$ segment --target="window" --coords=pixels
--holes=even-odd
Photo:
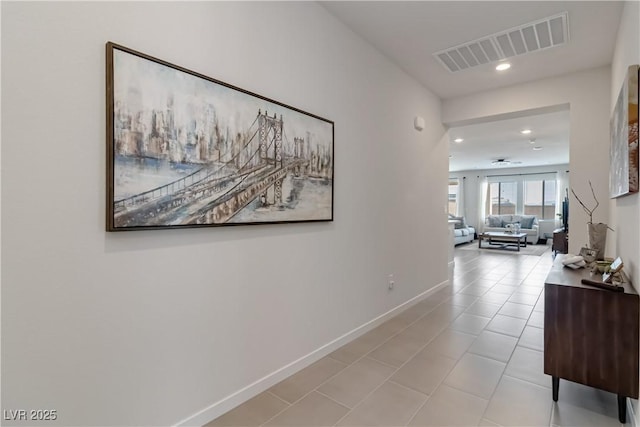
[[[520,215],[534,215],[539,219],[555,219],[556,214],[557,184],[554,173],[505,176],[493,176],[489,178],[485,206],[485,215],[515,214]]]
[[[487,205],[487,215],[514,214],[516,213],[517,201],[517,182],[494,182],[489,185],[487,197],[489,201]]]
[[[556,212],[556,180],[532,180],[524,182],[524,214],[531,215],[535,215],[540,219],[554,219]]]
[[[458,178],[449,178],[448,195],[448,213],[455,216],[457,215],[457,208],[458,203],[457,203],[459,187],[459,182]]]

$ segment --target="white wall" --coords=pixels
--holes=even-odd
[[[611,222],[617,237],[615,248],[615,255],[622,257],[625,265],[625,270],[636,290],[640,288],[640,261],[639,257],[640,251],[640,196],[636,193],[611,200]],[[611,96],[610,111],[613,112],[620,89],[626,76],[628,65],[640,64],[640,31],[638,27],[640,20],[640,1],[627,1],[624,8],[619,29],[612,63]],[[638,421],[639,409],[637,399],[631,399],[636,419],[636,426],[640,425]]]
[[[2,409],[40,408],[58,409],[57,425],[166,425],[180,422],[209,407],[190,422],[207,420],[329,351],[325,345],[404,302],[447,280],[446,217],[447,148],[437,99],[314,3],[125,2],[2,3]],[[104,233],[105,189],[105,42],[110,40],[335,121],[335,222],[321,223],[115,233]],[[421,133],[411,127],[416,114],[426,117],[428,127]],[[395,274],[396,290],[388,292],[385,279],[390,272]]]
[[[611,74],[609,66],[484,92],[472,95],[450,99],[443,102],[443,122],[451,126],[467,123],[529,110],[542,110],[568,104],[570,109],[570,185],[579,194],[590,194],[588,180],[592,181],[595,192],[601,204],[594,216],[594,221],[608,223],[609,219],[608,205],[606,201],[608,197],[609,120],[610,85]],[[574,197],[570,197],[569,234],[569,251],[576,254],[588,239],[586,222],[588,218]]]
[[[625,264],[625,270],[638,290],[640,279],[640,260],[638,256],[640,252],[640,228],[639,224],[640,212],[640,196],[636,193],[612,200],[612,227],[620,231],[616,233],[617,243],[615,247],[615,254],[622,257]],[[640,21],[640,1],[627,1],[625,5],[618,34],[612,65],[611,92],[610,111],[613,112],[617,98],[627,73],[628,66],[635,64],[640,64],[640,31],[637,26]]]

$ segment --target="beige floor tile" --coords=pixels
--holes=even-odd
[[[392,382],[386,382],[359,405],[355,408],[344,418],[337,424],[341,426],[403,426],[407,424],[413,415],[427,399],[426,395],[412,390]]]
[[[527,305],[514,303],[510,302],[506,302],[502,307],[499,312],[499,314],[509,316],[527,320],[529,317],[533,309],[533,305]]]
[[[544,313],[542,312],[537,311],[533,311],[527,323],[527,325],[535,327],[542,328],[544,327]]]
[[[497,304],[487,303],[488,302],[477,301],[466,309],[465,312],[467,313],[490,318],[494,316],[501,308],[501,305]]]
[[[405,335],[411,336],[424,343],[425,344],[431,340],[450,324],[448,320],[441,317],[435,316],[428,314],[417,321],[402,332]]]
[[[508,301],[516,303],[531,305],[533,306],[537,303],[538,297],[537,295],[532,295],[524,293],[519,293],[517,292],[512,295],[511,296]]]
[[[544,357],[542,352],[519,346],[516,346],[504,374],[523,380],[528,381],[547,388],[551,388],[551,376],[544,374]]]
[[[269,391],[286,401],[292,403],[296,401],[309,392],[314,389],[346,367],[347,365],[329,357],[325,357],[281,382],[272,387]]]
[[[458,293],[454,295],[453,295],[450,301],[449,302],[453,305],[457,306],[466,307],[465,308],[472,304],[476,301],[478,297],[474,295],[471,295],[462,293]]]
[[[474,285],[476,285],[490,288],[497,284],[497,282],[495,281],[483,279],[478,279],[473,282]]]
[[[478,316],[466,313],[462,313],[456,320],[452,322],[450,328],[457,331],[467,333],[474,335],[479,335],[480,333],[489,322],[491,320],[490,318]]]
[[[427,298],[430,300],[436,302],[442,302],[447,300],[451,297],[453,293],[453,289],[451,288],[445,287],[432,294]]]
[[[412,308],[419,312],[423,313],[421,314],[426,314],[434,310],[440,303],[436,301],[432,301],[431,299],[427,298],[418,303],[413,307]]]
[[[538,288],[542,289],[544,286],[544,282],[546,277],[546,273],[545,272],[545,277],[540,278],[539,276],[535,276],[529,275],[522,281],[521,286],[535,287]]]
[[[235,426],[259,426],[269,420],[289,406],[289,405],[273,395],[267,392],[263,392],[220,417],[205,425],[205,427],[224,426],[230,427]]]
[[[400,333],[389,340],[369,354],[370,357],[389,365],[399,367],[413,356],[426,344],[424,340],[419,339],[410,334],[404,333]]]
[[[475,283],[473,283],[461,289],[460,294],[465,294],[474,296],[478,297],[481,296],[488,291],[491,287],[491,286],[480,285]]]
[[[518,345],[540,351],[544,351],[544,334],[543,329],[538,328],[530,326],[526,326],[523,331],[520,337]]]
[[[479,301],[484,302],[502,305],[504,303],[509,299],[509,295],[508,294],[496,293],[491,290],[489,291],[479,298]]]
[[[486,399],[490,398],[501,377],[506,365],[505,363],[472,354],[466,353],[460,360],[453,370],[444,381],[444,384]]]
[[[380,363],[372,359],[366,357],[361,359],[345,369],[320,387],[318,391],[332,398],[338,402],[350,408],[352,408],[372,391],[386,380],[396,369]]]
[[[485,418],[498,424],[504,426],[548,426],[550,421],[553,400],[551,398],[549,390],[543,387],[507,376],[503,376],[494,394],[491,398],[487,409],[484,415]]]
[[[494,293],[498,293],[502,294],[511,295],[517,290],[517,286],[510,286],[502,284],[499,284],[494,286],[491,290]]]
[[[467,352],[504,362],[508,362],[515,347],[518,341],[517,338],[489,331],[483,331],[478,337]]]
[[[487,280],[494,280],[497,282],[504,278],[505,274],[503,271],[503,273],[499,272],[495,269],[487,271],[481,274],[481,278]]]
[[[418,412],[408,425],[413,426],[473,426],[478,425],[488,403],[488,401],[456,389],[443,385],[441,385]]]
[[[535,286],[523,285],[518,288],[518,292],[523,293],[539,296],[542,290],[543,289],[539,286]]]
[[[377,347],[387,340],[395,333],[402,328],[398,326],[400,323],[391,324],[386,323],[373,330],[368,332],[351,342],[332,352],[329,356],[334,359],[342,362],[348,364],[352,363]],[[392,332],[390,331],[397,327],[396,332]]]
[[[524,278],[520,277],[519,277],[511,272],[510,272],[498,282],[498,284],[503,285],[515,287],[519,287]]]
[[[448,322],[455,320],[460,314],[464,312],[465,307],[457,306],[453,305],[447,302],[442,304],[426,316],[432,319],[446,320]]]
[[[412,315],[408,314],[402,313],[386,321],[371,331],[372,334],[376,335],[381,338],[387,339],[406,328],[409,324],[413,323],[418,316],[411,320]]]
[[[277,416],[264,425],[273,426],[290,426],[294,427],[313,426],[332,426],[348,412],[348,408],[316,392],[312,392]]]
[[[458,359],[449,358],[435,353],[422,351],[400,368],[391,378],[392,381],[428,395],[432,393],[448,374],[455,365]]]
[[[511,317],[498,314],[489,322],[485,330],[487,330],[512,336],[516,337],[520,336],[526,324],[526,320]]]
[[[474,341],[476,337],[472,335],[450,329],[445,329],[432,341],[425,348],[422,352],[429,352],[439,354],[450,358],[457,359],[461,358],[462,356]]]
[[[413,323],[423,316],[424,316],[423,308],[419,306],[414,305],[394,317],[395,320],[404,324],[404,327],[406,327]]]
[[[567,403],[559,401],[553,405],[551,424],[564,427],[616,427],[621,426],[617,417],[609,417],[583,408],[577,407]]]

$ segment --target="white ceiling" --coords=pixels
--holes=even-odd
[[[611,64],[623,3],[619,1],[362,1],[342,2],[320,2],[326,9],[414,78],[441,98],[446,99]],[[452,140],[460,133],[465,140],[462,144],[450,143],[450,171],[498,168],[490,164],[492,159],[505,158],[522,162],[519,166],[538,166],[569,162],[569,112],[563,111],[534,116],[453,128],[449,131]],[[494,71],[495,64],[486,64],[451,74],[433,57],[433,53],[476,39],[557,14],[568,11],[569,41],[565,45],[510,58],[512,69],[501,73]],[[518,132],[525,127],[532,127],[537,144],[528,144],[529,138]],[[543,146],[543,151],[533,151],[529,145]]]
[[[513,162],[507,167],[521,167],[569,164],[569,111],[565,110],[532,116],[507,119],[495,122],[483,123],[451,128],[449,134],[452,140],[459,137],[465,140],[460,143],[450,142],[450,148],[449,171],[457,171],[480,169],[491,169],[505,167],[491,165],[492,160],[505,159]],[[533,132],[527,136],[519,132],[525,129],[529,129]],[[533,147],[539,147],[543,149],[534,152]],[[534,143],[529,142],[534,139]]]

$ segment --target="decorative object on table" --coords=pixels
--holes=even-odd
[[[562,263],[563,265],[572,269],[576,269],[585,267],[587,264],[582,256],[570,254],[568,254],[563,258]]]
[[[589,239],[589,248],[593,249],[597,251],[596,258],[598,260],[603,259],[605,250],[607,229],[613,231],[607,224],[601,223],[593,224],[593,213],[599,205],[599,202],[596,197],[591,181],[589,183],[593,197],[596,203],[592,209],[588,208],[577,195],[573,189],[571,189],[572,193],[589,217],[589,221],[587,222]]]
[[[607,271],[603,273],[602,280],[603,282],[608,283],[620,284],[624,282],[622,271],[624,264],[621,258],[617,257],[610,265]]]
[[[620,90],[610,124],[611,141],[610,150],[610,197],[614,198],[639,191],[639,152],[638,148],[639,140],[639,93],[639,65],[633,65],[628,68],[626,77]]]
[[[114,231],[230,225],[322,221],[333,221],[334,122],[130,49],[109,42],[106,46],[107,110],[107,231]]]
[[[610,270],[610,266],[613,260],[609,259],[610,260],[598,260],[593,263],[594,265],[594,270],[593,268],[594,273],[598,273],[602,274],[607,272]]]
[[[587,264],[590,264],[596,261],[597,257],[597,250],[585,247],[582,247],[580,251],[579,255],[583,257],[583,258]]]

